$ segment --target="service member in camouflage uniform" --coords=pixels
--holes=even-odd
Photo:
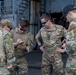
[[[65,74],[63,75],[76,75],[76,6],[72,5],[70,5],[66,6],[63,10],[63,16],[66,17],[68,23],[69,22],[70,22],[66,36],[66,49],[64,50],[60,49],[57,51],[62,52],[66,51],[68,53],[69,57],[67,61],[65,72]]]
[[[13,75],[11,74],[10,69],[12,69],[13,66],[13,64],[15,60],[15,57],[14,57],[14,45],[13,45],[13,40],[10,33],[10,30],[13,28],[13,26],[10,20],[6,19],[1,20],[1,25],[0,25],[0,41],[1,43],[0,43],[0,49],[2,49],[3,50],[3,52],[0,51],[1,54],[0,54],[0,56],[3,56],[0,58],[1,60],[0,60],[4,64],[5,68],[3,68],[2,66],[0,66],[0,75]],[[3,71],[3,73],[2,72]],[[1,64],[0,64],[1,65]],[[2,73],[2,74],[1,73]]]
[[[34,36],[28,31],[29,25],[30,25],[28,20],[23,19],[22,21],[21,19],[21,21],[18,28],[15,29],[11,31],[12,35],[14,39],[15,51],[16,60],[16,64],[20,69],[21,67],[22,72],[21,70],[22,74],[23,75],[27,75],[28,68],[27,65],[26,58],[25,57],[26,53],[30,52],[30,50],[31,52],[34,46],[33,44],[34,42]]]
[[[52,75],[52,71],[51,73],[52,69],[50,68],[54,67],[53,68],[56,73],[56,75],[62,75],[63,71],[63,62],[62,62],[60,53],[57,53],[56,51],[57,47],[60,47],[61,45],[61,40],[60,40],[64,33],[64,28],[62,26],[54,24],[51,22],[49,14],[45,13],[47,14],[43,14],[41,17],[41,22],[43,26],[44,24],[44,27],[42,27],[36,36],[37,42],[39,46],[41,51],[43,52],[42,59],[42,75]],[[41,42],[42,39],[43,45]]]

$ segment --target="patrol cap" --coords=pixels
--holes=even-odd
[[[13,29],[14,28],[15,28],[11,21],[8,19],[3,19],[1,20],[2,26],[8,26]]]
[[[76,6],[72,5],[68,5],[64,7],[62,13],[63,16],[60,18],[63,18],[64,16],[64,19],[67,15],[69,11],[71,11],[76,10]]]

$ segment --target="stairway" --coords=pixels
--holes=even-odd
[[[8,7],[4,7],[4,5],[5,4],[4,1],[0,1],[0,17],[1,17],[1,19],[4,18],[4,15],[13,14],[13,12],[21,16],[23,15],[27,7],[28,7],[28,0],[21,0],[21,1],[18,1],[20,3],[18,4],[17,8],[13,8],[14,6],[13,5],[17,3],[14,3],[15,2],[15,0],[11,0],[11,4],[10,4],[11,6],[9,6],[12,9],[9,11],[9,10],[7,10],[8,9]],[[7,5],[8,6],[8,4]],[[15,9],[13,10],[13,9]],[[16,10],[14,11],[14,10]],[[14,3],[14,4],[13,3]],[[12,5],[11,4],[12,4]],[[11,13],[10,12],[11,12]]]
[[[9,0],[6,4],[6,1],[0,1],[0,15],[1,19],[5,19],[4,18],[8,17],[8,15],[13,13],[13,4],[12,6],[13,2],[12,4],[13,0]],[[7,17],[5,17],[5,16],[6,16]]]
[[[18,10],[18,14],[23,14],[28,5],[28,0],[22,0],[20,4],[19,5]]]
[[[7,13],[4,8],[4,1],[0,1],[0,19],[3,19],[5,14],[7,14]]]

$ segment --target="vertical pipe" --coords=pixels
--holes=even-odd
[[[35,24],[34,26],[35,22],[35,1],[31,0],[30,4],[31,2],[30,11],[30,25],[31,23],[30,27],[30,31],[34,36],[35,34],[34,35],[34,30]],[[35,43],[34,41],[34,45],[35,47]]]
[[[34,17],[35,13],[35,2],[32,0],[31,0],[31,4],[30,13],[30,23],[33,24],[35,19],[35,15]]]
[[[30,4],[31,2],[30,11],[30,25],[31,23],[30,28],[30,33],[31,31],[34,35],[34,25],[33,25],[35,21],[35,2],[32,0],[31,0]]]

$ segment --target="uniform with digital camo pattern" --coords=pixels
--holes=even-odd
[[[27,75],[28,71],[27,63],[26,58],[26,53],[27,53],[33,50],[34,44],[33,46],[34,42],[34,37],[30,32],[29,33],[27,29],[23,34],[21,34],[18,32],[18,28],[15,28],[15,29],[11,31],[14,41],[15,42],[19,39],[20,39],[24,42],[25,46],[25,49],[24,50],[19,48],[18,46],[15,47],[15,51],[16,61],[15,65],[16,65],[21,69],[22,75]],[[20,46],[20,45],[19,44],[19,46]]]
[[[69,29],[66,35],[67,42],[65,43],[67,44],[66,47],[66,51],[69,55],[69,57],[67,61],[65,72],[65,75],[76,75],[76,19],[74,20],[70,23],[70,26],[74,26],[74,28]]]
[[[15,61],[14,54],[14,49],[13,40],[10,33],[8,31],[4,30],[0,30],[0,43],[1,41],[0,46],[1,46],[0,49],[1,49],[0,52],[1,53],[0,56],[0,75],[11,75],[8,69],[7,68],[7,64],[9,64]]]
[[[55,26],[51,29],[48,29],[44,27],[42,27],[36,36],[36,39],[41,40],[42,38],[44,49],[45,47],[45,52],[43,52],[42,59],[42,75],[52,75],[51,72],[51,66],[53,66],[53,68],[57,75],[62,75],[63,71],[63,64],[60,53],[57,53],[56,50],[57,47],[60,47],[61,43],[61,40],[60,40],[63,35],[64,35],[64,31],[66,31],[62,26],[58,25],[53,25]]]

